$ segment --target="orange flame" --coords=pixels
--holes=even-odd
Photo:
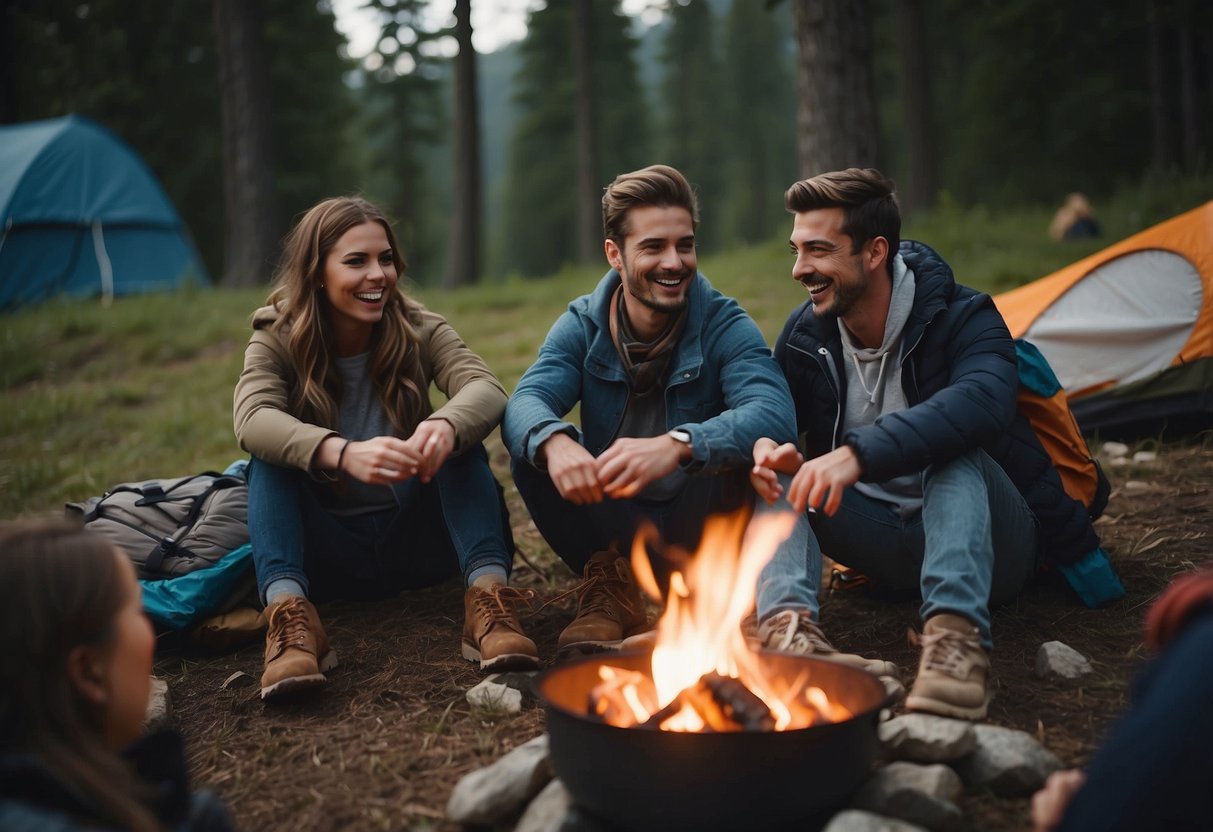
[[[849,718],[850,712],[830,700],[820,688],[810,686],[807,672],[794,680],[768,679],[762,664],[746,644],[740,627],[742,618],[752,609],[758,576],[778,546],[789,534],[796,517],[789,512],[764,515],[751,520],[748,511],[729,515],[712,517],[707,520],[700,547],[683,572],[672,572],[666,608],[659,621],[651,665],[651,682],[641,674],[604,666],[600,671],[604,696],[598,715],[611,724],[632,725],[644,722],[676,700],[682,692],[691,688],[706,674],[714,673],[738,679],[769,707],[777,731],[803,727],[822,720],[833,721]],[[634,573],[641,588],[655,598],[660,596],[645,547],[645,534],[637,535],[631,558]],[[701,731],[706,727],[702,716],[684,700],[683,706],[659,724],[664,731]]]

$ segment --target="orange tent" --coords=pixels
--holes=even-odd
[[[1147,423],[1185,426],[1207,423],[1213,415],[1213,201],[1138,233],[1053,274],[994,297],[1014,337],[1026,338],[1038,347],[1052,366],[1084,431],[1116,432],[1117,427]]]

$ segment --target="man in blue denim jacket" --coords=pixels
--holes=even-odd
[[[736,301],[719,293],[697,270],[695,240],[698,206],[688,181],[674,168],[656,165],[617,177],[603,196],[606,259],[612,267],[593,293],[575,299],[551,329],[537,359],[520,380],[505,412],[502,435],[511,455],[514,480],[540,532],[569,567],[586,577],[579,590],[577,616],[558,638],[561,653],[608,649],[649,627],[625,554],[643,520],[652,521],[665,544],[693,551],[706,515],[754,503],[746,478],[754,443],[760,436],[794,439],[793,409],[787,386],[757,326]],[[580,428],[567,415],[580,404]]]

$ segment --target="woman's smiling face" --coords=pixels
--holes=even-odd
[[[340,343],[362,343],[365,350],[372,327],[381,319],[389,294],[395,290],[397,279],[394,255],[385,230],[378,222],[368,221],[346,231],[328,253],[324,265],[323,291],[330,304],[331,321]]]

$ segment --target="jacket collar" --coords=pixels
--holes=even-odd
[[[615,289],[621,282],[621,276],[614,268],[607,272],[587,299],[586,313],[596,326],[589,343],[588,353],[594,364],[605,376],[622,378],[626,375],[610,335],[609,326],[609,305]],[[697,272],[690,290],[686,322],[675,350],[670,377],[687,373],[696,374],[703,362],[702,331],[706,310],[712,289],[706,277]]]

